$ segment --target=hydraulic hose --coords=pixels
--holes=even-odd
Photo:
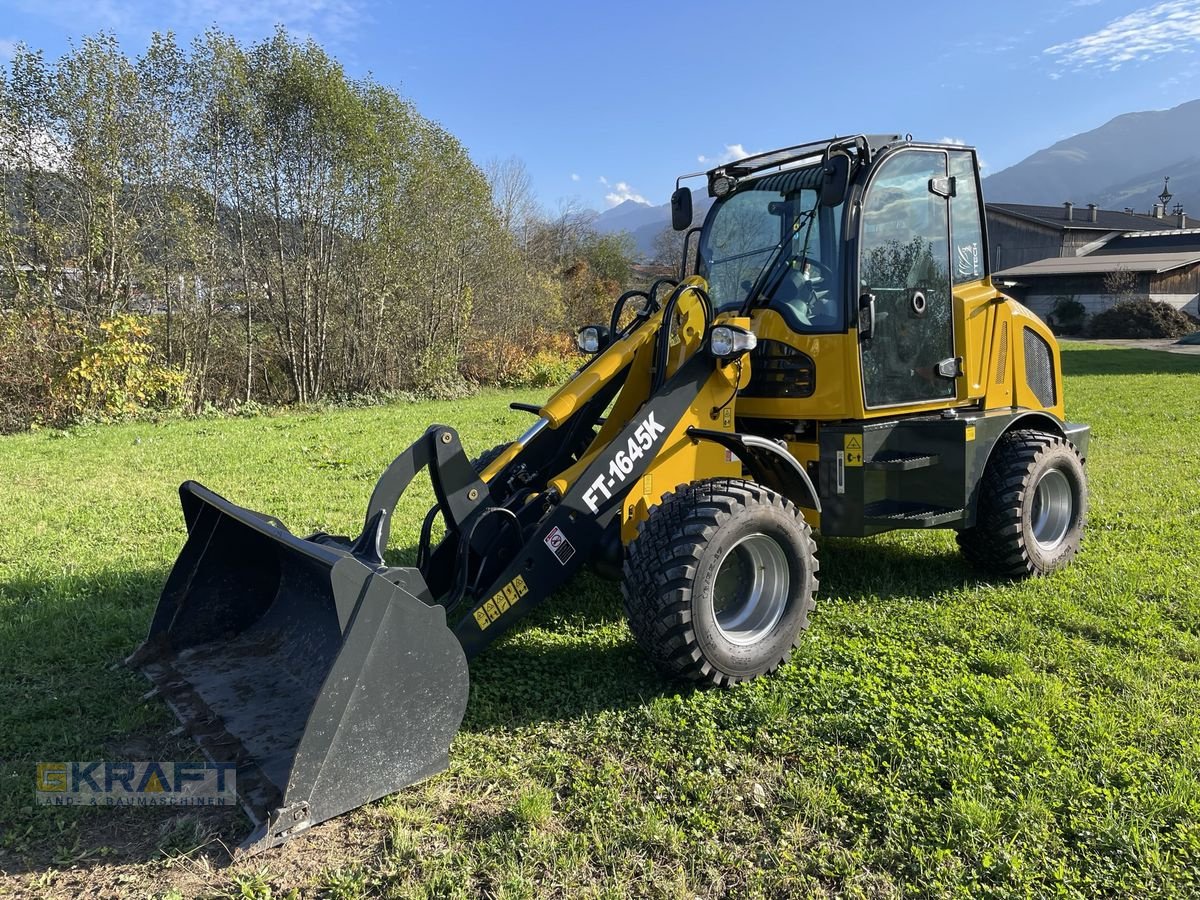
[[[677,287],[672,293],[665,306],[655,349],[654,370],[650,393],[655,395],[665,382],[667,357],[669,350],[671,320],[681,297],[689,291],[693,291],[701,302],[704,318],[703,328],[701,334],[701,344],[713,320],[713,311],[710,297],[705,290],[694,285],[684,284]]]

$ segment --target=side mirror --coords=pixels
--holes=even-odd
[[[849,184],[850,169],[851,161],[849,156],[844,153],[835,153],[829,157],[824,169],[824,176],[821,186],[820,202],[823,207],[835,207],[844,202]]]
[[[691,224],[693,215],[691,190],[686,187],[678,187],[671,196],[672,227],[676,231],[685,231]]]

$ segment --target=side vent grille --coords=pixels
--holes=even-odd
[[[751,354],[751,377],[748,385],[740,394],[744,397],[780,398],[804,398],[812,396],[815,390],[815,363],[807,354],[785,343],[771,340],[761,340]]]
[[[1007,360],[1009,336],[1009,326],[1007,320],[1001,323],[995,382],[998,386],[1005,384],[1005,377],[1007,365]]]
[[[1055,406],[1057,397],[1051,350],[1047,342],[1032,330],[1026,327],[1024,333],[1025,374],[1027,383],[1041,404],[1045,407]]]

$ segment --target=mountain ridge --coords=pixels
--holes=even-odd
[[[1064,139],[1032,153],[1019,162],[983,179],[984,194],[988,201],[1056,205],[1069,200],[1077,205],[1095,202],[1102,206],[1121,208],[1130,206],[1141,212],[1149,212],[1163,186],[1162,178],[1170,176],[1173,199],[1186,205],[1193,198],[1200,213],[1200,154],[1190,148],[1200,146],[1200,98],[1163,110],[1150,110],[1122,113],[1099,126]]]

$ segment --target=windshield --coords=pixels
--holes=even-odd
[[[706,278],[715,310],[739,309],[756,284],[760,292],[753,305],[770,307],[780,313],[794,330],[813,332],[842,331],[843,325],[841,250],[841,207],[821,207],[817,199],[822,167],[814,166],[761,177],[739,186],[738,191],[717,201],[707,220],[699,244],[699,272]]]

